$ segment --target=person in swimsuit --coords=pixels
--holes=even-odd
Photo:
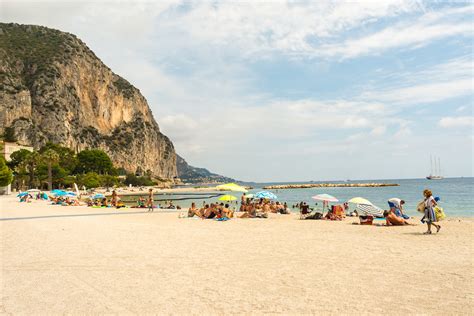
[[[148,197],[146,205],[148,208],[148,212],[153,212],[153,190],[154,189],[150,188],[148,193]]]
[[[401,217],[397,216],[393,211],[387,210],[389,211],[384,211],[384,216],[386,220],[386,226],[394,226],[413,225],[411,224]]]

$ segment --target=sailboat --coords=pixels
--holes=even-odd
[[[426,177],[429,180],[441,180],[445,178],[442,175],[441,177],[440,160],[439,156],[438,158],[430,156],[431,170],[430,175]],[[433,161],[434,163],[434,170],[433,167]]]

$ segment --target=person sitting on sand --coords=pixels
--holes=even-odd
[[[189,209],[188,210],[188,217],[194,217],[192,216],[197,215],[199,217],[201,216],[196,213],[199,212],[199,211],[196,206],[195,202],[192,202],[192,203]]]
[[[234,211],[233,211],[229,208],[229,204],[225,204],[222,213],[223,211],[223,215],[228,218],[232,218],[234,213]]]
[[[413,225],[411,224],[401,217],[396,216],[395,213],[389,210],[385,210],[387,211],[384,211],[384,216],[386,220],[386,226],[394,226]]]

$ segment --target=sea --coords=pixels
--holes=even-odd
[[[388,200],[395,197],[405,200],[405,212],[409,215],[419,215],[416,210],[416,206],[423,198],[423,189],[429,189],[433,192],[433,196],[440,198],[439,204],[443,207],[447,216],[455,216],[470,217],[474,216],[474,178],[470,177],[463,178],[445,178],[441,180],[413,179],[369,180],[308,182],[262,183],[252,184],[253,189],[249,190],[249,194],[264,190],[263,187],[271,185],[314,183],[396,183],[400,186],[376,187],[330,187],[324,188],[290,189],[268,190],[276,195],[281,203],[286,202],[290,207],[302,201],[309,203],[313,207],[321,207],[321,203],[311,199],[314,195],[325,193],[336,197],[341,203],[355,197],[363,197],[382,209],[388,209]],[[175,206],[188,207],[194,201],[199,206],[205,203],[217,202],[219,193],[214,194],[206,193],[156,194],[154,199],[163,206],[172,201]],[[236,206],[240,200],[241,193],[235,192],[225,192],[237,197],[237,201],[231,202],[231,206]],[[129,199],[134,197],[126,197]]]

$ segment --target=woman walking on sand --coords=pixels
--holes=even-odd
[[[431,228],[432,224],[437,229],[437,233],[440,231],[441,227],[440,225],[433,223],[437,221],[436,215],[434,209],[437,204],[430,190],[427,189],[423,191],[424,198],[424,207],[425,205],[424,217],[422,218],[422,222],[426,222],[427,224],[427,231],[423,234],[430,234],[432,233]]]

